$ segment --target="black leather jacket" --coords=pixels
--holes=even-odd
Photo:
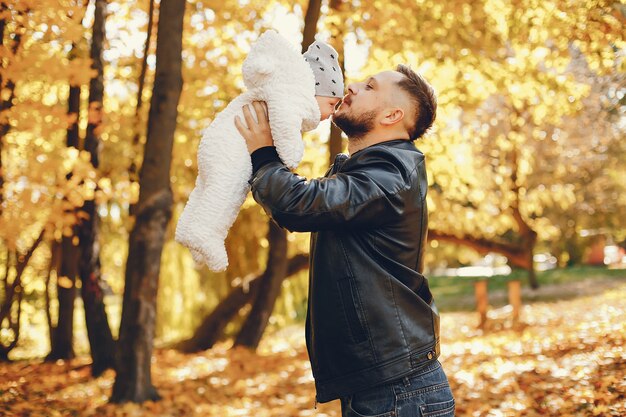
[[[275,156],[259,163],[259,156],[253,154],[254,175],[250,181],[254,198],[278,225],[292,231],[311,231],[309,295],[306,323],[306,341],[317,391],[316,400],[323,403],[396,379],[413,372],[439,356],[439,316],[433,302],[426,278],[422,275],[423,255],[427,230],[427,212],[426,203],[427,179],[423,154],[408,140],[394,140],[370,146],[351,155],[339,154],[324,178],[308,180],[293,173]]]

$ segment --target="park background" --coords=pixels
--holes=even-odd
[[[159,416],[339,416],[339,402],[314,405],[314,389],[304,341],[307,288],[308,235],[277,229],[249,196],[226,242],[231,266],[221,274],[194,265],[188,250],[173,241],[175,224],[195,183],[197,150],[202,130],[243,88],[241,65],[253,41],[266,29],[275,29],[304,51],[316,36],[331,43],[340,53],[347,84],[404,62],[423,74],[438,90],[438,117],[433,131],[415,145],[426,154],[429,183],[429,240],[425,269],[442,315],[442,360],[456,397],[458,416],[626,416],[625,240],[626,236],[626,80],[625,1],[577,0],[404,0],[212,1],[0,0],[0,414],[12,416],[154,415]],[[305,158],[296,172],[307,177],[321,176],[336,153],[347,150],[345,138],[327,121],[305,136]],[[489,311],[484,323],[475,309],[474,282],[487,280]],[[516,321],[505,290],[510,281],[521,281],[523,306]],[[114,372],[114,352],[120,363]]]

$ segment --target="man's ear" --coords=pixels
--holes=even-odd
[[[394,108],[390,108],[385,110],[383,119],[380,122],[381,124],[390,126],[402,121],[404,118],[404,111],[400,108],[396,107]]]

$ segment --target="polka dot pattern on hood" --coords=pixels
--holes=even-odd
[[[338,53],[332,46],[320,41],[314,41],[303,55],[313,71],[316,83],[315,88],[317,96],[334,97],[342,98],[344,94],[344,87],[343,76],[338,59]]]

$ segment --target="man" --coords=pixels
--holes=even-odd
[[[308,180],[293,173],[281,162],[274,148],[265,110],[261,103],[253,103],[258,122],[253,118],[249,108],[244,108],[245,124],[236,118],[236,124],[252,156],[253,176],[250,181],[254,198],[278,225],[292,231],[311,231],[309,298],[306,322],[306,340],[317,392],[316,401],[325,402],[340,398],[343,416],[454,416],[454,400],[446,377],[439,362],[439,317],[426,279],[422,274],[427,227],[426,191],[427,185],[424,155],[412,144],[432,126],[436,115],[436,98],[432,87],[420,76],[401,64],[395,71],[385,71],[348,86],[348,92],[333,116],[333,122],[348,135],[349,155],[339,154],[324,178]]]

